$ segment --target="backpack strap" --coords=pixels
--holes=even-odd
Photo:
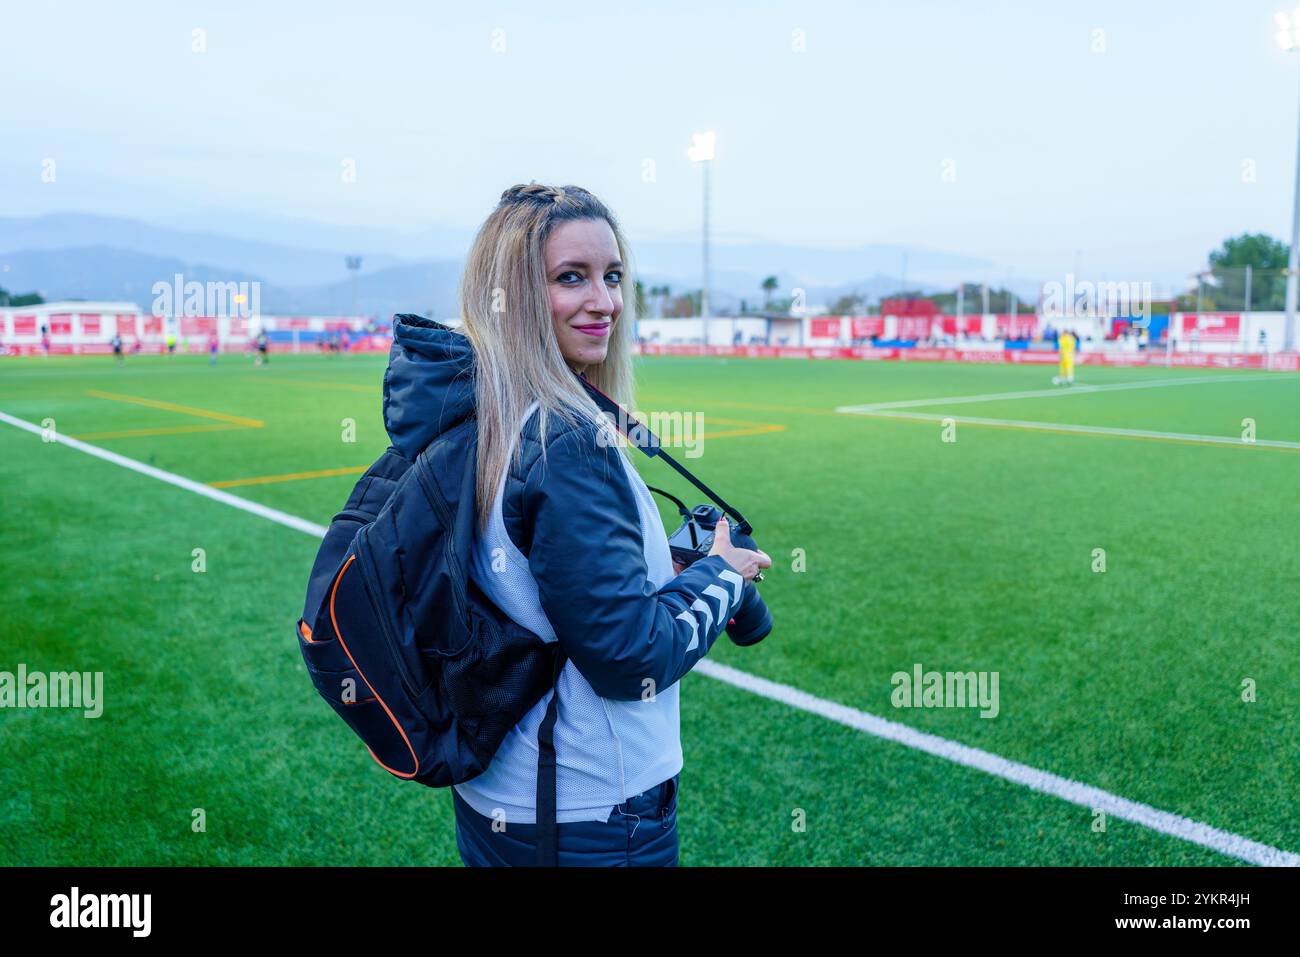
[[[538,732],[539,751],[536,802],[537,852],[537,865],[544,867],[558,867],[558,847],[556,755],[554,745],[554,729],[558,716],[558,681],[567,661],[566,654],[557,646],[553,674],[553,692]]]

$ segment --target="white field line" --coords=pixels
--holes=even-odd
[[[322,538],[326,530],[323,526],[229,493],[160,469],[59,433],[53,430],[50,435],[55,442],[161,481],[309,534]],[[0,420],[21,429],[43,437],[47,431],[38,426],[0,411]]]
[[[1250,863],[1267,866],[1300,866],[1300,855],[1289,852],[1164,811],[943,738],[805,693],[792,687],[763,679],[704,659],[692,669],[765,698],[826,718],[842,725],[969,767],[1090,809],[1100,809],[1110,815]],[[60,444],[319,538],[325,534],[324,527],[71,438],[56,435]],[[40,436],[43,428],[0,411],[0,421]]]
[[[977,749],[805,693],[795,688],[763,679],[706,659],[697,662],[693,670],[769,699],[861,731],[1024,786],[1039,793],[1050,795],[1091,810],[1101,810],[1110,815],[1245,861],[1264,866],[1300,866],[1300,856],[1111,793]]]
[[[1188,377],[1160,380],[1148,380],[1100,385],[1079,385],[1037,390],[910,400],[841,406],[833,411],[844,413],[861,413],[942,404],[960,404],[1028,398],[1044,398],[1138,389],[1159,388],[1186,385],[1248,381],[1265,379],[1279,381],[1295,377],[1274,373]]]
[[[958,416],[946,416],[934,413],[918,413],[883,411],[849,413],[872,417],[941,422],[949,419],[956,423],[1053,432],[1064,432],[1218,445],[1249,447],[1254,446],[1285,449],[1300,449],[1300,441],[1256,439],[1251,441],[1232,437],[1165,432],[1109,427]]]

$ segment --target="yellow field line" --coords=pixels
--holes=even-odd
[[[71,437],[84,441],[150,436],[208,432],[239,429],[244,427],[232,424],[213,424],[125,430],[80,434]]]
[[[788,426],[780,424],[756,423],[750,420],[740,420],[710,416],[703,416],[703,423],[708,424],[725,424],[746,427],[715,432],[702,432],[699,438],[704,439],[762,434],[787,430]],[[654,411],[650,410],[642,413],[645,419],[653,422]]]
[[[144,406],[204,418],[214,419],[247,428],[264,428],[264,422],[260,420],[230,415],[223,413],[151,399],[93,390],[88,390],[86,394],[94,397]]]
[[[207,483],[210,487],[219,488],[228,488],[242,486],[268,484],[365,473],[369,466],[357,466],[264,476],[213,482]]]
[[[787,427],[782,425],[760,425],[746,429],[736,429],[717,432],[706,432],[701,435],[700,439],[713,439],[721,437],[731,437],[749,435],[765,434],[774,432],[785,431]]]

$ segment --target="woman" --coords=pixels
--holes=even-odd
[[[682,765],[677,682],[711,647],[736,609],[745,583],[771,564],[770,557],[731,545],[730,534],[718,534],[711,554],[685,569],[676,567],[651,493],[628,459],[626,446],[584,391],[580,376],[625,406],[632,396],[632,316],[624,310],[624,295],[631,292],[628,247],[611,212],[586,189],[531,184],[507,189],[474,240],[460,288],[464,335],[396,328],[398,343],[421,337],[426,354],[446,356],[449,363],[472,349],[472,376],[442,374],[434,407],[449,410],[472,398],[479,429],[477,462],[478,537],[471,576],[508,616],[549,641],[557,641],[568,659],[555,686],[507,736],[484,774],[454,787],[457,844],[464,862],[471,866],[531,865],[537,862],[538,729],[553,694],[559,694],[555,730],[557,820],[560,865],[675,866],[677,786]],[[413,388],[393,388],[389,403],[427,402],[431,393]],[[430,334],[444,337],[428,352]]]

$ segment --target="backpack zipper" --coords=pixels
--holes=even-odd
[[[454,517],[449,506],[440,492],[427,476],[420,460],[413,464],[419,482],[427,498],[437,511],[447,533],[444,538],[444,549],[445,557],[452,574],[452,582],[468,581],[463,564],[451,545],[454,526]],[[453,587],[452,594],[459,620],[469,625],[469,618],[462,589]]]
[[[418,696],[414,690],[414,683],[401,653],[399,644],[392,633],[386,615],[382,614],[383,604],[377,600],[378,589],[375,583],[366,542],[360,539],[367,529],[363,529],[359,534],[355,553],[359,559],[358,564],[362,572],[361,580],[371,607],[379,612],[375,616],[379,622],[381,632],[397,670],[403,689],[412,701],[418,700]]]

